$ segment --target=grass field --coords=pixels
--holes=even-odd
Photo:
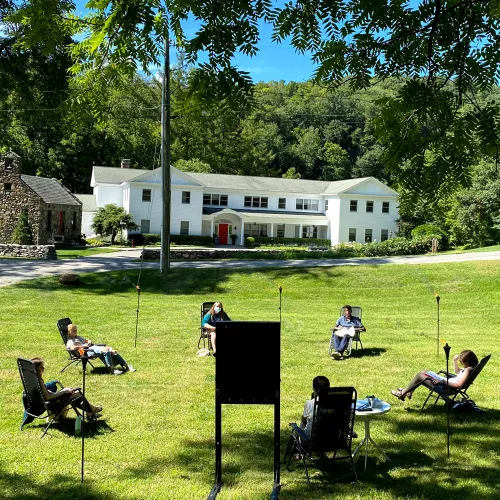
[[[500,396],[496,389],[499,362],[500,318],[500,273],[497,261],[449,264],[346,267],[313,269],[226,270],[222,269],[176,270],[164,278],[155,271],[142,272],[137,349],[134,345],[137,302],[137,272],[84,274],[79,288],[62,287],[55,278],[40,279],[0,289],[2,320],[0,324],[0,497],[22,499],[198,499],[207,498],[214,481],[214,358],[196,358],[200,302],[220,299],[233,320],[279,320],[279,289],[282,285],[281,449],[283,454],[289,433],[288,422],[298,421],[314,375],[328,375],[333,385],[355,385],[360,398],[372,393],[393,404],[391,412],[371,422],[372,436],[392,459],[387,463],[371,447],[367,473],[363,469],[363,459],[356,462],[359,481],[353,485],[347,465],[315,474],[312,487],[308,487],[301,467],[291,473],[281,468],[281,499],[415,499],[498,498],[500,434]],[[86,440],[85,483],[80,485],[80,441],[73,437],[74,419],[55,427],[41,440],[42,424],[30,424],[20,433],[22,389],[15,358],[41,356],[46,360],[46,380],[59,377],[65,386],[81,386],[81,369],[72,367],[59,374],[67,359],[56,325],[57,319],[69,315],[79,326],[80,334],[116,347],[138,372],[119,376],[108,376],[101,367],[87,375],[87,392],[90,402],[104,404],[104,419]],[[236,405],[223,407],[223,485],[219,499],[269,499],[273,481],[273,407]],[[390,389],[405,385],[416,371],[425,368],[437,370],[446,368],[442,348],[437,355],[435,291],[441,295],[441,335],[452,347],[452,354],[472,347],[480,358],[491,352],[492,358],[469,394],[486,413],[451,419],[451,459],[446,458],[446,414],[442,405],[417,414],[425,396],[423,389],[404,404],[390,395]],[[362,306],[367,332],[362,336],[365,348],[345,361],[333,362],[328,355],[329,332],[343,303]],[[243,356],[250,356],[259,364],[259,351],[267,346],[255,334]],[[362,421],[357,421],[356,431],[363,436]]]

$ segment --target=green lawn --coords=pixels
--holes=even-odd
[[[90,255],[110,253],[116,252],[122,250],[122,248],[110,247],[96,247],[86,246],[88,247],[70,248],[62,248],[64,249],[57,248],[56,251],[58,259],[72,259],[90,256]]]
[[[279,320],[279,286],[283,286],[281,430],[282,454],[288,437],[288,422],[298,421],[314,375],[324,374],[336,385],[354,385],[361,397],[372,393],[394,404],[391,412],[371,422],[372,436],[393,460],[387,464],[371,447],[367,473],[363,469],[363,459],[357,459],[358,482],[351,485],[348,467],[340,465],[337,474],[319,473],[308,488],[301,468],[289,474],[283,467],[281,499],[398,499],[498,498],[498,476],[500,440],[500,396],[496,389],[500,333],[500,274],[498,262],[473,262],[442,265],[395,265],[309,269],[226,270],[222,269],[175,270],[165,278],[152,271],[142,271],[138,345],[134,349],[138,272],[83,274],[80,288],[61,287],[54,277],[0,289],[2,316],[0,327],[0,490],[3,498],[102,499],[206,499],[213,483],[214,457],[214,358],[196,358],[200,302],[220,298],[232,319]],[[87,393],[91,402],[103,404],[105,420],[86,441],[86,480],[80,486],[80,441],[72,436],[74,420],[54,429],[41,441],[42,425],[33,423],[20,432],[22,390],[15,358],[41,355],[46,361],[46,380],[59,377],[66,386],[81,386],[81,371],[73,366],[60,375],[66,356],[55,322],[66,315],[78,323],[81,334],[116,347],[138,372],[117,377],[105,374],[101,368],[87,377]],[[223,406],[223,486],[219,499],[269,499],[273,481],[272,406]],[[487,413],[458,420],[452,416],[451,459],[446,458],[446,416],[442,406],[417,414],[425,395],[423,389],[404,404],[390,395],[390,389],[402,386],[420,369],[444,369],[444,354],[436,352],[436,291],[441,295],[441,337],[450,343],[453,353],[472,347],[480,357],[492,352],[492,359],[469,393]],[[365,349],[346,361],[333,362],[328,356],[329,330],[345,302],[363,306],[363,319],[368,331],[363,336]],[[267,347],[256,331],[245,354],[259,363],[259,351]],[[361,437],[364,430],[359,420],[355,427]],[[487,330],[477,326],[487,322]]]

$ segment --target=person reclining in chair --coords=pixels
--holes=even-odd
[[[86,399],[84,399],[80,389],[66,387],[56,392],[53,392],[48,389],[43,379],[44,367],[44,363],[43,359],[37,357],[31,359],[35,366],[40,383],[40,385],[43,395],[46,400],[50,400],[55,399],[64,394],[71,394],[70,399],[78,408],[83,410],[84,406],[87,418],[90,420],[95,420],[101,417],[102,406],[94,406]]]
[[[478,364],[478,359],[474,352],[470,350],[465,350],[453,357],[455,376],[448,378],[447,386],[454,388],[460,389],[467,379],[470,373]],[[446,378],[431,371],[421,371],[415,375],[409,384],[406,388],[399,388],[390,392],[403,402],[407,396],[410,400],[414,390],[426,382],[436,385],[441,384],[446,385]],[[465,368],[459,369],[459,362]]]
[[[75,350],[81,347],[85,350],[90,357],[100,356],[102,355],[105,363],[111,374],[119,375],[123,374],[121,370],[115,369],[115,365],[121,365],[124,371],[132,372],[136,371],[132,366],[128,364],[118,352],[111,347],[106,345],[94,345],[91,340],[78,336],[78,330],[76,324],[69,324],[67,329],[68,333],[68,339],[66,345],[67,348],[71,350]]]
[[[355,331],[365,331],[365,329],[359,318],[352,315],[352,307],[346,304],[343,308],[343,315],[336,321],[333,338],[335,351],[332,356],[336,359],[339,359],[343,354],[349,342],[355,334]]]

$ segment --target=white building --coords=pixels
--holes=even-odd
[[[395,235],[398,229],[398,194],[373,177],[330,182],[322,181],[182,172],[171,166],[172,197],[171,202],[171,234],[208,235],[218,235],[220,244],[231,244],[231,235],[236,235],[236,243],[242,244],[246,236],[257,236],[330,239],[332,245],[342,242],[358,242],[383,241]],[[120,206],[133,215],[134,221],[141,227],[138,232],[159,234],[161,229],[162,198],[161,189],[161,168],[150,171],[129,169],[125,160],[120,168],[94,166],[91,183],[94,191],[94,204],[90,198],[82,198],[84,225],[82,232],[88,235],[93,234],[90,228],[92,212],[91,207],[101,207],[110,203]]]

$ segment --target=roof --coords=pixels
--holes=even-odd
[[[210,215],[234,212],[243,217],[260,217],[276,219],[276,214],[282,219],[297,219],[306,217],[309,218],[313,218],[317,220],[322,220],[329,221],[328,217],[322,213],[314,212],[300,212],[284,211],[260,210],[225,208],[221,208],[203,207],[203,215]]]
[[[75,194],[75,196],[79,199],[82,204],[82,211],[85,212],[93,212],[97,211],[96,197],[95,195],[87,194]]]
[[[121,183],[132,179],[141,175],[150,170],[141,169],[123,168],[110,167],[98,166],[94,166],[93,171],[94,179],[96,183],[115,184],[121,184]]]
[[[42,177],[26,175],[22,174],[21,177],[22,181],[29,187],[46,203],[76,206],[81,206],[81,204],[71,192],[59,182],[55,179],[51,179]]]
[[[366,178],[358,179],[352,179],[340,181],[325,181],[266,177],[246,176],[216,174],[196,173],[189,173],[189,175],[200,182],[208,188],[243,189],[256,192],[263,191],[267,191],[285,193],[299,193],[310,194],[314,193],[321,194],[327,192],[330,194],[335,194],[366,180]]]
[[[256,192],[271,192],[284,193],[336,195],[365,182],[371,180],[383,185],[380,181],[372,177],[368,177],[335,181],[327,181],[250,176],[185,172],[180,172],[209,189],[218,189],[241,190]],[[96,166],[94,169],[93,178],[96,183],[120,184],[142,176],[152,170],[136,169],[125,169],[121,168]],[[390,191],[397,195],[395,191],[384,185]]]

